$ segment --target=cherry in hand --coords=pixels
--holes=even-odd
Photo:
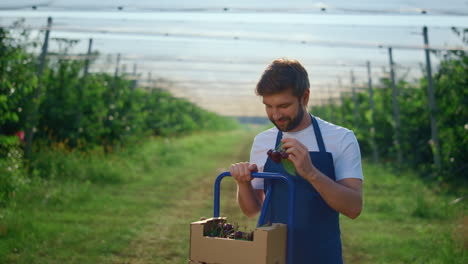
[[[282,150],[277,151],[277,150],[270,149],[269,151],[268,149],[267,155],[276,163],[280,163],[282,159],[287,159],[289,155],[289,154]]]

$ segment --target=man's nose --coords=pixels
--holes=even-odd
[[[281,111],[280,113],[279,109],[274,109],[272,115],[273,119],[275,120],[279,120],[282,116]]]

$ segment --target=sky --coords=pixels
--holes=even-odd
[[[328,102],[330,97],[336,101],[341,93],[350,91],[352,71],[357,85],[367,84],[366,62],[370,61],[372,77],[375,83],[378,78],[388,74],[388,48],[392,46],[397,78],[418,79],[421,75],[420,64],[425,62],[423,46],[422,26],[428,26],[430,48],[445,49],[468,49],[452,31],[451,27],[468,28],[468,0],[446,1],[366,1],[275,1],[222,1],[218,0],[184,1],[177,0],[167,1],[111,1],[67,0],[47,1],[1,0],[0,5],[0,26],[9,26],[14,21],[24,17],[26,26],[35,31],[44,28],[48,16],[54,19],[50,38],[66,38],[80,41],[69,53],[75,54],[86,52],[89,38],[93,39],[93,50],[99,51],[102,56],[93,66],[93,71],[115,72],[117,54],[121,54],[120,71],[131,73],[135,67],[141,85],[146,85],[150,79],[151,84],[161,86],[179,97],[185,97],[210,111],[229,116],[264,116],[264,108],[259,97],[254,94],[255,85],[266,66],[275,58],[286,57],[299,60],[308,69],[311,85],[311,105]],[[58,51],[60,47],[52,41],[50,51]],[[432,66],[437,67],[438,58],[432,55]]]

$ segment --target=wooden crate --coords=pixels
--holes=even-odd
[[[253,241],[237,240],[233,239],[204,236],[204,232],[213,226],[225,221],[226,217],[217,217],[191,223],[190,234],[190,263],[223,264],[286,264],[286,257],[287,225],[275,223],[267,227],[260,227],[254,230],[253,235]]]

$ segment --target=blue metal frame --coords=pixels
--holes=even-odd
[[[256,173],[258,172],[250,174],[254,178],[260,178],[267,179],[282,180],[288,183],[289,189],[288,219],[287,246],[287,264],[293,264],[293,255],[291,254],[293,247],[293,231],[292,233],[294,222],[294,204],[295,196],[294,183],[292,179],[288,177],[278,173]],[[214,187],[214,217],[219,217],[220,201],[220,184],[222,179],[227,176],[231,176],[230,172],[227,171],[220,174],[216,179]],[[258,223],[260,224],[263,223],[269,200],[271,191],[271,187],[267,189],[264,204],[262,208]]]

